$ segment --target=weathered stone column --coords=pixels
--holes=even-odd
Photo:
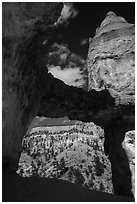
[[[128,196],[132,196],[131,189],[131,173],[129,167],[129,163],[127,155],[121,144],[123,142],[126,131],[134,129],[134,109],[135,83],[134,60],[135,54],[134,29],[134,25],[128,23],[124,18],[116,16],[116,14],[112,12],[109,12],[99,28],[97,28],[95,36],[92,40],[91,38],[89,44],[88,60],[87,58],[88,70],[89,90],[96,89],[94,90],[100,91],[106,89],[115,100],[115,105],[114,110],[110,109],[110,114],[108,114],[109,118],[104,114],[104,121],[105,141],[105,152],[109,156],[112,168],[114,191],[116,194]],[[103,112],[102,117],[103,119]]]

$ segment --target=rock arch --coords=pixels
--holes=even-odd
[[[113,58],[113,55],[102,57],[100,54],[94,58],[94,52],[89,49],[88,62],[89,82],[93,82],[91,81],[92,76],[97,87],[95,87],[90,83],[89,86],[89,91],[70,86],[68,86],[48,73],[45,67],[45,56],[48,51],[48,47],[52,45],[52,39],[56,33],[56,27],[52,25],[59,17],[62,5],[55,3],[51,5],[48,3],[38,3],[40,4],[26,3],[3,3],[3,116],[3,128],[2,132],[3,136],[2,145],[3,167],[4,171],[16,171],[21,151],[21,141],[31,121],[37,114],[40,115],[53,117],[66,116],[66,115],[71,119],[77,119],[86,122],[92,122],[103,127],[105,131],[105,151],[109,156],[112,167],[114,190],[116,194],[132,197],[131,188],[131,177],[129,168],[128,159],[121,145],[124,138],[124,134],[128,130],[134,129],[134,104],[133,91],[131,94],[132,86],[129,92],[125,94],[127,96],[125,100],[124,94],[121,94],[118,98],[115,90],[109,89],[111,83],[107,83],[104,78],[100,80],[104,80],[103,87],[97,83],[93,70],[91,67],[93,57],[95,60],[92,64],[96,65],[95,59],[103,60]],[[97,39],[101,36],[101,40],[114,39],[110,36],[120,37],[123,32],[121,30],[108,37],[103,34],[104,30],[101,26],[91,44],[98,45]],[[53,12],[52,17],[46,16],[44,8],[48,10],[48,12]],[[62,108],[55,112],[51,110],[53,106],[56,107],[60,106]],[[130,32],[133,37],[131,30],[127,25],[126,30]],[[48,40],[46,46],[41,42]],[[133,54],[133,50],[129,48],[131,54]],[[109,19],[109,15],[107,15],[107,19]],[[111,17],[115,17],[115,15],[111,15]]]

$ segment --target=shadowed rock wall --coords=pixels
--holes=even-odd
[[[40,62],[37,47],[42,44],[40,36],[41,32],[53,24],[59,18],[60,12],[62,8],[62,4],[54,3],[30,3],[21,2],[17,3],[2,3],[3,11],[3,54],[3,70],[2,74],[3,84],[3,137],[2,145],[3,143],[3,160],[4,166],[10,167],[12,169],[16,169],[18,160],[21,150],[21,142],[22,138],[28,127],[30,122],[37,113],[39,109],[40,101],[43,93],[41,87],[44,86],[42,80],[43,72],[46,74],[46,72],[41,69],[42,66]],[[45,77],[44,81],[46,81],[46,76]],[[49,34],[46,32],[46,36]]]
[[[63,115],[69,115],[71,119],[72,117],[82,119],[86,121],[90,119],[86,116],[88,109],[92,109],[92,113],[100,109],[105,109],[108,103],[113,103],[113,99],[106,90],[100,93],[95,91],[94,90],[88,93],[84,90],[73,87],[69,87],[59,80],[54,78],[51,74],[48,74],[45,64],[45,57],[54,41],[53,40],[56,33],[56,27],[52,25],[59,17],[62,6],[57,3],[48,3],[43,5],[43,3],[38,4],[32,3],[3,3],[3,162],[4,166],[14,170],[17,169],[18,160],[21,152],[21,141],[31,121],[37,114],[52,117],[59,117]],[[105,103],[101,104],[101,98],[104,98]],[[42,44],[45,40],[47,41],[46,45]]]
[[[2,152],[3,156],[3,167],[7,170],[16,171],[21,151],[21,141],[31,121],[37,114],[45,116],[58,117],[67,115],[71,119],[77,119],[86,122],[94,122],[98,125],[105,127],[106,137],[105,153],[109,154],[112,165],[112,172],[114,176],[113,182],[116,187],[115,193],[130,196],[130,175],[126,175],[128,171],[128,160],[124,161],[127,170],[122,178],[127,177],[128,181],[117,186],[118,180],[116,179],[119,173],[115,175],[116,157],[123,161],[123,157],[119,154],[121,150],[121,142],[123,141],[125,131],[134,127],[134,84],[133,82],[134,74],[133,70],[134,64],[133,32],[133,26],[127,26],[125,31],[119,31],[116,24],[112,26],[103,25],[97,32],[97,36],[93,39],[94,44],[99,44],[100,47],[95,47],[93,54],[90,45],[88,59],[89,85],[89,91],[87,92],[82,89],[68,86],[48,73],[45,64],[45,56],[48,52],[49,48],[52,44],[57,30],[53,25],[59,17],[62,8],[62,4],[54,3],[26,3],[22,2],[18,3],[3,3],[3,80],[3,140],[2,142],[3,148]],[[115,26],[118,34],[115,34],[110,37],[106,37],[109,33],[102,34],[105,28],[114,31]],[[113,45],[124,48],[117,55],[112,53],[117,49]],[[110,13],[106,19],[116,19],[114,14]],[[102,45],[95,40],[101,35],[101,39]],[[125,184],[129,187],[125,190],[119,191]],[[122,34],[129,33],[127,38],[121,38]],[[98,52],[103,46],[105,53],[102,58],[102,51]],[[113,153],[113,149],[119,149],[118,154]],[[108,70],[106,79],[103,70]],[[115,43],[112,36],[116,36]],[[128,25],[125,21],[122,25]],[[119,75],[123,77],[120,81]],[[46,40],[46,45],[42,44]],[[102,70],[99,66],[103,65]],[[96,60],[93,59],[96,54]],[[114,147],[112,141],[116,144]],[[112,63],[115,65],[113,69]],[[90,90],[93,88],[98,90]],[[125,58],[127,62],[125,65]],[[110,43],[107,48],[108,42]],[[107,43],[103,39],[106,39]],[[123,68],[124,64],[126,68]],[[109,134],[113,132],[115,134]],[[101,70],[101,78],[100,71]]]

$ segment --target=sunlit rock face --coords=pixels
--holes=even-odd
[[[125,127],[125,131],[129,130],[134,129],[134,120],[135,88],[135,38],[134,40],[135,27],[133,24],[129,24],[124,18],[116,16],[116,14],[110,11],[106,16],[99,28],[97,28],[94,38],[89,40],[89,49],[87,59],[88,83],[88,88],[89,92],[95,90],[96,90],[95,95],[90,96],[90,100],[83,104],[87,104],[87,111],[86,113],[79,110],[75,110],[70,111],[72,119],[76,116],[80,120],[88,121],[92,121],[99,125],[104,127],[108,127],[112,121],[118,120],[123,123]],[[98,105],[99,101],[106,109],[99,109]],[[102,94],[102,98],[96,98],[98,92],[101,96],[101,91],[105,91]],[[105,93],[111,102],[109,103],[104,101],[105,97],[106,98]],[[97,103],[88,102],[94,98]],[[108,97],[108,92],[111,97]],[[89,97],[85,97],[85,100]],[[98,106],[95,108],[96,104]]]
[[[122,143],[124,139],[126,132],[130,130],[134,130],[135,87],[135,40],[134,38],[135,28],[133,24],[129,24],[124,18],[117,16],[114,12],[109,12],[106,17],[101,24],[99,28],[97,28],[94,39],[90,39],[89,45],[89,49],[87,62],[88,68],[88,76],[89,90],[94,89],[98,91],[104,90],[108,90],[111,96],[114,98],[115,104],[114,108],[108,108],[103,112],[99,115],[98,120],[102,117],[106,121],[108,121],[104,124],[105,130],[105,151],[109,156],[111,162],[112,172],[112,177],[114,188],[114,192],[117,194],[131,196],[130,190],[134,188],[134,184],[131,180],[131,173],[134,178],[134,173],[130,171],[128,153],[122,147]]]
[[[134,40],[135,27],[133,24],[129,24],[124,18],[117,16],[114,12],[109,12],[106,17],[101,24],[99,28],[97,28],[94,38],[90,40],[89,44],[88,61],[89,86],[89,90],[96,89],[97,91],[105,89],[109,90],[111,94],[115,99],[115,104],[134,104],[135,86],[135,38]]]
[[[26,134],[22,142],[23,146],[23,150],[21,155],[18,169],[17,173],[24,177],[31,177],[35,175],[45,178],[55,178],[69,181],[90,189],[105,192],[113,193],[112,177],[111,172],[111,166],[107,156],[105,155],[104,150],[104,130],[97,126],[93,123],[84,123],[78,121],[72,125],[59,126],[41,127],[36,127]]]
[[[132,174],[132,191],[135,196],[135,131],[130,131],[126,133],[124,141],[123,141],[122,145],[126,152],[128,157],[130,169]]]

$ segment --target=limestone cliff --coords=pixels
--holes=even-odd
[[[29,132],[25,136],[23,140],[23,150],[20,159],[18,170],[17,172],[24,177],[29,177],[35,175],[45,178],[57,178],[63,180],[67,180],[73,183],[87,187],[90,189],[105,192],[113,193],[113,188],[111,176],[111,166],[109,161],[107,157],[104,153],[104,149],[103,145],[104,141],[104,134],[103,129],[93,123],[89,123],[77,122],[77,124],[66,126],[61,126],[39,127],[34,128]]]

